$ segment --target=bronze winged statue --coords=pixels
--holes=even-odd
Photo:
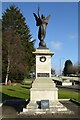
[[[35,18],[36,22],[36,26],[39,26],[38,37],[38,38],[40,41],[39,46],[47,47],[46,46],[46,42],[45,44],[44,39],[46,35],[46,27],[48,24],[49,18],[50,20],[50,15],[47,17],[45,17],[42,13],[41,17],[39,13],[39,7],[38,9],[38,14],[37,16],[34,12],[33,14]]]

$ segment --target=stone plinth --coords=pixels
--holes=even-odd
[[[51,58],[54,53],[52,52],[48,49],[36,49],[36,51],[32,53],[35,54],[36,58],[36,78],[33,83],[32,86],[32,88],[30,90],[30,101],[28,105],[27,106],[27,110],[30,111],[32,110],[36,112],[37,111],[39,110],[41,113],[41,109],[45,107],[52,111],[52,108],[55,112],[60,110],[63,111],[67,110],[66,107],[63,106],[58,100],[58,89],[56,87],[54,82],[52,81],[51,76]],[[43,101],[45,102],[40,102]],[[49,102],[46,102],[47,101]]]
[[[45,78],[47,77],[43,78],[39,78],[35,79],[34,83],[32,84],[32,88],[30,90],[30,103],[27,107],[27,108],[31,108],[32,104],[35,104],[36,107],[38,107],[38,103],[42,100],[49,100],[49,104],[51,105],[49,105],[51,108],[52,104],[59,102],[58,101],[58,90],[55,85],[55,84],[52,80],[51,78]]]
[[[38,101],[45,100],[54,101],[58,101],[58,90],[55,86],[55,83],[49,78],[37,78],[32,85],[32,87],[30,91],[31,95],[30,93],[30,100],[35,102]]]
[[[36,79],[35,80],[33,84],[32,83],[32,88],[30,90],[30,101],[28,105],[27,106],[27,110],[30,111],[32,110],[36,112],[35,113],[38,111],[41,112],[41,111],[40,107],[41,108],[40,104],[41,106],[41,101],[46,101],[44,102],[49,101],[49,108],[47,108],[50,112],[50,110],[54,112],[56,112],[54,113],[61,111],[65,111],[63,112],[67,111],[67,108],[60,103],[58,99],[58,90],[55,85],[55,84],[52,80],[51,78],[38,78]],[[46,109],[45,110],[46,112]]]
[[[51,77],[51,58],[54,53],[52,52],[48,49],[36,49],[36,51],[32,53],[35,54],[36,58],[36,78],[41,77]]]

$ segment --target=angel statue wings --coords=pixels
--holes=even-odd
[[[46,17],[42,14],[40,17],[39,11],[39,7],[38,9],[38,14],[37,16],[34,12],[33,14],[35,18],[36,22],[36,26],[39,26],[38,37],[38,38],[40,41],[39,46],[41,46],[45,47],[46,46],[46,42],[45,44],[44,39],[46,35],[46,27],[48,24],[49,18],[50,20],[50,15]]]

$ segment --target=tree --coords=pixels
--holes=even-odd
[[[55,75],[55,71],[52,67],[51,69],[51,74],[54,75]]]
[[[71,74],[74,72],[73,66],[73,62],[72,64],[71,60],[66,60],[63,72],[64,76]]]
[[[6,29],[8,30],[4,30],[3,33],[2,38],[3,36],[3,40],[2,44],[3,42],[2,46],[3,44],[2,48],[3,54],[1,55],[3,55],[2,59],[3,63],[2,61],[3,65],[3,74],[4,72],[5,71],[6,73],[6,77],[5,84],[7,84],[8,78],[13,79],[13,76],[10,75],[13,73],[13,70],[15,74],[16,73],[15,70],[21,71],[19,72],[22,73],[22,71],[25,71],[24,64],[25,66],[25,61],[23,61],[24,57],[25,57],[24,54],[24,49],[21,43],[19,36],[15,35],[14,31],[11,29]],[[2,75],[4,76],[4,74]],[[6,72],[5,70],[6,69]]]
[[[80,61],[78,61],[74,66],[74,71],[77,76],[80,76]]]
[[[2,44],[3,48],[2,51],[3,49],[2,55],[3,53],[3,69],[2,73],[3,71],[3,76],[5,76],[4,72],[5,73],[9,73],[9,78],[14,78],[14,75],[17,77],[15,78],[19,77],[14,74],[15,71],[16,74],[20,76],[22,73],[23,75],[30,72],[34,65],[35,59],[33,54],[31,53],[35,50],[34,45],[34,41],[36,40],[32,40],[32,35],[31,37],[30,31],[28,25],[26,25],[25,19],[22,14],[18,8],[19,7],[14,6],[10,6],[10,8],[7,8],[5,12],[3,13],[2,20],[2,28],[3,36],[3,40]],[[26,70],[23,69],[25,68]],[[14,72],[12,72],[13,70]]]

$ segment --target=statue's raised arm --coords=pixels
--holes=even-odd
[[[41,21],[39,17],[34,13],[32,14],[34,15],[36,22],[36,26],[40,26]]]
[[[38,16],[40,19],[40,12],[39,14],[40,8],[38,6]]]

